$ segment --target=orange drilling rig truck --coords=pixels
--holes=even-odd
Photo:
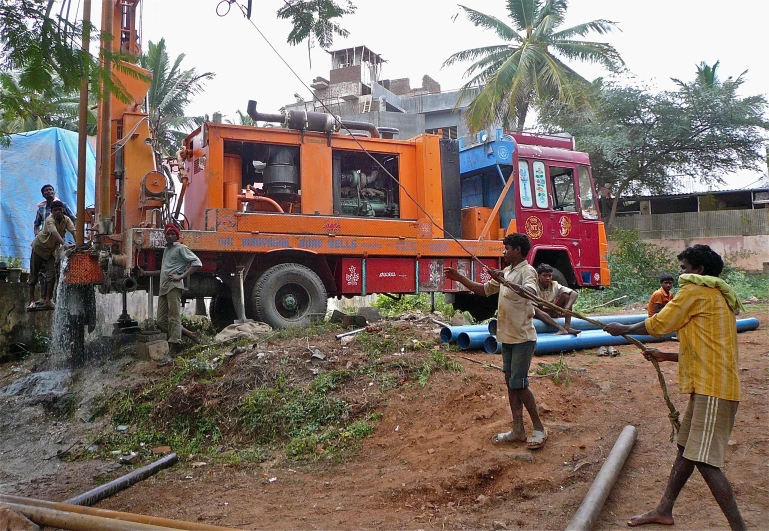
[[[200,257],[204,266],[190,278],[186,299],[211,298],[210,317],[219,328],[235,320],[256,319],[277,327],[303,326],[326,312],[328,298],[384,293],[396,296],[426,292],[454,293],[455,304],[484,318],[492,315],[497,302],[478,298],[443,276],[443,266],[454,266],[481,283],[489,278],[484,266],[500,268],[504,234],[517,231],[516,210],[499,213],[510,185],[494,196],[463,210],[459,142],[428,134],[405,140],[394,139],[391,131],[317,112],[290,111],[284,114],[260,114],[254,101],[247,102],[249,117],[268,126],[256,127],[207,122],[188,136],[177,153],[173,172],[164,170],[152,148],[147,115],[141,108],[148,89],[147,72],[126,64],[113,71],[132,98],[128,105],[114,97],[99,104],[97,201],[90,248],[72,254],[66,279],[74,286],[99,285],[102,292],[149,289],[148,279],[135,277],[136,267],[158,270],[165,242],[162,229],[167,222],[181,227],[182,241]],[[120,37],[103,44],[135,55],[141,53],[135,25],[138,0],[107,0],[113,7],[103,15],[105,28]],[[595,259],[582,258],[569,276],[572,285],[582,285],[584,277],[594,288],[608,282],[603,225],[595,215]],[[492,175],[496,185],[518,179],[511,160],[506,175]],[[509,137],[507,156],[517,144]],[[124,72],[127,66],[144,76]]]

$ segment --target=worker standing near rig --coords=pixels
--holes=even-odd
[[[200,340],[200,334],[189,331],[182,326],[181,319],[181,296],[185,289],[184,280],[202,267],[202,262],[187,246],[178,242],[180,235],[180,231],[174,224],[167,224],[164,231],[166,244],[162,259],[161,270],[157,271],[144,271],[139,269],[139,276],[160,276],[160,281],[157,316],[157,323],[159,328],[168,334],[169,349],[171,355],[177,355],[181,353],[181,344],[182,334],[195,340]]]

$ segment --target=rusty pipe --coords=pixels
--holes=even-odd
[[[232,528],[170,519],[104,509],[94,508],[9,495],[0,494],[0,503],[11,506],[17,511],[39,524],[73,530],[108,529],[145,529],[149,530],[170,529],[183,529],[193,531],[226,531]],[[81,517],[99,518],[90,525],[79,527],[67,527],[62,525],[43,523],[30,516],[24,510],[12,506],[34,509],[42,509],[64,514],[56,515],[50,512],[45,518],[58,518],[70,515]],[[98,523],[107,523],[101,520],[121,522],[128,527],[93,527]],[[144,528],[135,527],[142,524]]]
[[[87,71],[84,72],[81,82],[79,99],[78,136],[78,163],[76,217],[76,245],[83,245],[85,241],[85,220],[86,212],[85,197],[86,179],[88,102],[89,78]],[[81,48],[85,55],[89,53],[90,44],[91,0],[85,0],[83,8],[83,31]]]
[[[277,213],[284,213],[283,208],[274,200],[270,198],[262,196],[255,196],[251,197],[244,195],[238,195],[237,198],[240,201],[249,203],[254,202],[265,202],[271,205],[275,208]]]
[[[99,109],[99,126],[100,142],[98,147],[99,151],[99,164],[97,181],[96,220],[101,231],[106,229],[105,221],[110,217],[111,165],[111,120],[112,94],[106,83],[102,82],[100,88],[101,105]],[[112,75],[112,53],[114,46],[112,39],[113,34],[114,0],[102,0],[102,31],[103,37],[101,42],[102,54],[102,66],[107,75]]]
[[[101,517],[72,513],[66,511],[42,507],[12,503],[3,503],[8,507],[23,515],[38,525],[74,531],[172,531],[177,528],[162,527],[135,522],[130,522]]]

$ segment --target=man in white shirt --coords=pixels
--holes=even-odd
[[[532,321],[534,314],[533,302],[524,296],[524,292],[536,294],[536,270],[525,261],[532,244],[526,234],[514,233],[506,236],[503,241],[505,247],[503,258],[509,265],[503,270],[489,269],[492,280],[482,284],[469,279],[450,266],[444,269],[446,278],[459,282],[477,295],[484,297],[499,293],[497,335],[497,340],[502,343],[503,370],[513,421],[513,430],[495,435],[492,441],[499,443],[525,441],[530,449],[541,448],[549,436],[538,414],[535,398],[529,387],[528,373],[536,346],[537,335]],[[533,427],[532,435],[527,438],[523,421],[523,406],[528,411]],[[511,287],[504,285],[505,280]]]

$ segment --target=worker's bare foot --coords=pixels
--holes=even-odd
[[[48,301],[46,302],[45,302],[41,305],[39,307],[47,309],[55,309],[55,306],[53,302],[49,301]]]
[[[38,304],[37,302],[33,301],[32,303],[31,301],[27,308],[28,310],[32,310],[35,309]]]
[[[634,516],[627,522],[628,526],[636,526],[653,523],[668,525],[674,525],[672,514],[663,514],[656,508],[644,514]]]
[[[573,335],[577,335],[581,333],[583,331],[572,328],[568,328],[567,331],[569,334]]]
[[[554,334],[557,335],[566,335],[570,334],[570,332],[563,328],[561,328]]]

